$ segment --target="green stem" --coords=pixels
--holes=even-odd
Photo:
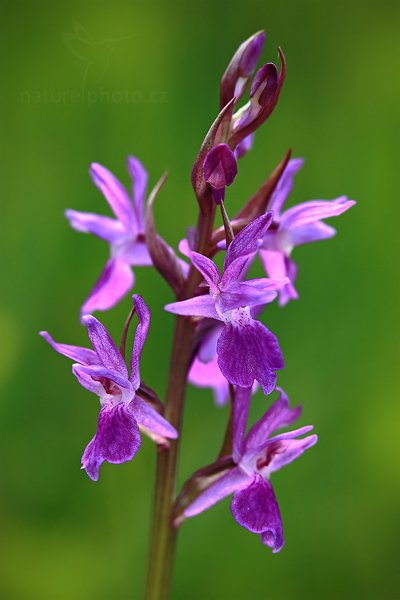
[[[176,542],[177,530],[172,523],[172,512],[175,500],[176,475],[179,445],[180,438],[170,441],[169,448],[160,450],[157,459],[157,468],[154,501],[154,508],[146,592],[146,600],[167,600],[170,596],[170,592],[174,553]],[[187,373],[190,366],[195,330],[193,322],[190,318],[177,316],[176,322],[165,405],[164,416],[180,433],[183,412]],[[199,215],[198,228],[198,239],[197,252],[206,253],[212,231],[215,212],[213,205],[210,211]],[[179,300],[192,297],[200,280],[200,276],[197,270],[192,267],[189,274],[187,282]]]

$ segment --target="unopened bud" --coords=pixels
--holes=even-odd
[[[210,184],[214,201],[219,204],[224,199],[225,187],[232,184],[238,171],[237,164],[234,154],[227,144],[219,144],[207,153],[203,165],[203,173],[205,181]]]
[[[266,33],[262,31],[255,34],[241,44],[231,60],[221,80],[221,92],[220,99],[222,108],[235,96],[235,104],[243,94],[247,86],[248,81],[254,70],[260,57],[262,51]]]

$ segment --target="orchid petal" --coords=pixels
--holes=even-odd
[[[216,353],[213,358],[207,362],[204,362],[196,357],[191,366],[188,376],[188,380],[191,384],[201,388],[211,388],[213,389],[215,401],[218,406],[221,406],[227,403],[229,396],[229,384],[222,374],[218,365]]]
[[[188,239],[185,238],[179,241],[178,247],[179,251],[185,256],[189,258],[190,257],[191,249],[189,245]]]
[[[285,255],[281,251],[267,250],[261,248],[259,252],[260,257],[266,272],[270,278],[277,280],[281,280],[287,278],[287,272],[285,259]]]
[[[303,244],[331,238],[336,234],[336,230],[332,227],[319,221],[318,221],[297,227],[291,227],[286,233],[287,241],[293,246],[298,246]]]
[[[234,494],[231,505],[231,510],[234,517],[238,524],[252,532],[263,534],[262,541],[273,549],[274,553],[279,552],[284,544],[282,524],[279,508],[271,483],[258,476],[248,487]]]
[[[48,342],[55,351],[78,363],[86,365],[97,364],[99,363],[99,359],[97,355],[93,350],[71,345],[63,344],[55,342],[48,332],[42,330],[39,334]]]
[[[185,316],[195,316],[206,317],[218,320],[222,320],[221,316],[217,312],[215,306],[215,301],[208,293],[207,295],[199,296],[186,300],[168,304],[164,308],[165,310],[172,313]]]
[[[117,249],[118,258],[132,266],[150,266],[153,264],[146,243],[143,241],[135,240],[125,246],[121,250]]]
[[[237,318],[237,323],[228,322],[225,326],[218,341],[217,349],[218,355],[218,363],[222,372],[230,383],[243,387],[251,387],[255,379],[259,382],[265,394],[269,394],[275,388],[276,378],[274,371],[284,367],[282,355],[277,338],[261,323],[252,319],[242,311],[243,323]]]
[[[265,304],[272,302],[277,297],[277,286],[272,283],[269,287],[263,287],[261,283],[259,287],[254,283],[249,285],[247,281],[245,282],[232,283],[221,295],[220,302],[220,308],[222,312],[230,311],[242,307]]]
[[[132,180],[132,195],[134,199],[134,210],[139,232],[144,233],[144,214],[146,191],[147,189],[148,175],[141,162],[135,156],[128,156],[127,161],[127,165],[128,171]]]
[[[268,465],[269,472],[274,472],[289,464],[295,460],[300,456],[308,449],[317,443],[318,439],[317,435],[314,434],[302,439],[289,439],[278,442],[279,446],[277,452],[273,454],[270,462]]]
[[[114,243],[115,242],[124,235],[125,230],[121,222],[109,217],[88,213],[81,212],[69,209],[65,211],[65,217],[69,220],[70,224],[75,230],[86,233],[93,234],[102,239],[110,243]]]
[[[239,256],[230,263],[224,270],[219,287],[223,291],[231,285],[232,283],[237,282],[244,278],[246,272],[250,267],[252,263],[256,256],[256,250],[255,252],[241,256]],[[258,242],[257,248],[261,246],[261,238]]]
[[[81,371],[82,365],[78,364],[72,364],[72,370],[73,374],[77,379],[80,385],[92,393],[93,393],[100,397],[103,397],[105,393],[105,390],[102,382],[93,378],[91,375],[85,372]]]
[[[293,227],[300,227],[329,217],[338,216],[356,204],[354,200],[349,200],[346,196],[342,196],[334,200],[329,201],[321,200],[315,200],[302,203],[292,207],[283,214],[281,219],[280,226],[283,229],[289,229]]]
[[[248,151],[252,148],[254,140],[254,133],[251,133],[240,142],[236,147],[234,151],[235,156],[236,160],[243,157]]]
[[[133,298],[134,307],[139,319],[139,323],[136,329],[130,364],[130,380],[135,390],[140,386],[140,360],[144,344],[147,337],[150,323],[150,312],[147,306],[143,300],[139,295],[134,295]]]
[[[115,370],[99,365],[73,365],[73,373],[79,378],[82,374],[87,375],[99,381],[103,384],[103,381],[108,386],[110,381],[116,384],[120,388],[122,388],[121,393],[124,389],[124,396],[132,396],[134,392],[132,385],[125,376]]]
[[[274,218],[278,220],[283,206],[292,189],[295,175],[304,164],[304,159],[298,158],[289,161],[275,189],[269,202],[268,208],[274,211]]]
[[[201,274],[209,285],[212,290],[216,290],[220,279],[220,273],[217,267],[212,260],[203,255],[196,252],[190,252],[190,258],[192,263]]]
[[[216,354],[217,345],[218,339],[223,328],[223,323],[216,323],[210,331],[206,334],[202,340],[201,344],[198,351],[198,357],[202,363],[206,363],[212,360]]]
[[[106,406],[101,410],[99,415],[97,431],[94,437],[88,445],[85,450],[82,457],[82,466],[92,480],[97,481],[101,464],[105,461],[115,464],[123,463],[132,459],[137,452],[141,444],[141,440],[138,426],[134,417],[124,405],[120,404],[116,406]]]
[[[280,289],[279,294],[279,305],[282,306],[286,305],[289,300],[295,300],[298,298],[298,294],[294,284],[297,274],[297,266],[291,259],[281,252],[261,249],[260,252],[260,257],[267,273],[271,278],[280,279],[288,278],[289,282]]]
[[[134,275],[130,267],[124,261],[116,259],[110,259],[107,263],[101,275],[89,295],[81,309],[81,314],[87,314],[97,310],[107,310],[115,305],[122,297],[126,295],[133,286],[134,280]]]
[[[90,340],[102,364],[107,368],[115,371],[127,379],[128,375],[127,368],[124,360],[120,352],[104,326],[96,318],[91,315],[86,315],[82,317],[82,321],[86,326]]]
[[[125,188],[109,170],[97,163],[92,163],[90,167],[90,174],[94,183],[98,188],[106,199],[117,218],[126,226],[130,227],[131,231],[134,224],[136,225],[135,221],[135,217],[131,200]],[[131,232],[136,234],[136,231]]]
[[[263,238],[265,233],[272,222],[273,213],[270,210],[253,221],[242,230],[234,239],[229,246],[225,257],[224,270],[225,271],[233,261],[239,257],[254,254],[257,252],[259,245],[259,240]]]
[[[313,426],[305,426],[298,429],[280,434],[266,440],[264,439],[260,445],[250,448],[246,444],[246,450],[241,461],[241,465],[246,465],[246,469],[250,465],[256,464],[258,470],[267,467],[269,473],[271,470],[270,465],[274,457],[286,451],[286,442],[291,442],[300,436],[304,435],[313,430]]]
[[[301,411],[301,406],[291,409],[289,405],[289,400],[285,393],[281,388],[276,388],[279,393],[279,397],[271,406],[264,415],[249,431],[246,442],[246,448],[252,448],[258,446],[268,439],[273,432],[289,425],[299,418]]]
[[[212,484],[202,493],[185,509],[184,514],[185,517],[192,517],[200,513],[209,508],[227,496],[238,490],[243,489],[251,481],[252,477],[243,472],[240,468],[235,467]]]
[[[129,404],[129,409],[134,416],[138,424],[143,427],[161,437],[176,439],[178,436],[176,429],[161,415],[156,411],[144,400],[137,395]]]

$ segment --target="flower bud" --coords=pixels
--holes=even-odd
[[[218,204],[224,199],[225,187],[232,184],[238,171],[235,156],[227,144],[219,144],[207,153],[203,165],[203,173],[205,181],[210,184],[214,201]]]
[[[246,138],[258,128],[271,114],[278,100],[281,89],[284,81],[286,70],[286,65],[284,56],[281,50],[279,49],[282,66],[279,74],[275,63],[268,63],[259,69],[255,75],[251,85],[249,102],[236,112],[233,116],[231,122],[231,134],[228,141],[230,147],[234,149]]]
[[[252,36],[240,45],[230,62],[221,80],[221,87],[220,100],[222,108],[235,96],[235,105],[243,94],[247,86],[248,81],[256,66],[262,51],[265,38],[265,32],[261,31]]]
[[[278,86],[278,72],[276,66],[272,63],[267,63],[258,70],[252,82],[250,93],[250,101],[235,114],[232,120],[233,130],[237,131],[249,125],[257,119],[268,105],[274,100]]]

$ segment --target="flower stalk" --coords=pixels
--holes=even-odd
[[[153,519],[150,546],[145,600],[167,600],[170,596],[172,573],[177,531],[173,521],[173,508],[176,496],[175,494],[179,445],[180,437],[170,443],[169,448],[160,449],[157,458],[156,479],[154,497]],[[178,316],[176,320],[164,412],[165,418],[180,432],[182,423],[187,374],[191,363],[195,330],[192,322],[189,318]],[[215,213],[214,205],[210,204],[211,210],[204,213],[200,210],[197,231],[199,252],[206,252],[212,232]],[[200,279],[199,272],[192,266],[188,276],[187,283],[182,293],[182,299],[190,298],[198,284]]]

